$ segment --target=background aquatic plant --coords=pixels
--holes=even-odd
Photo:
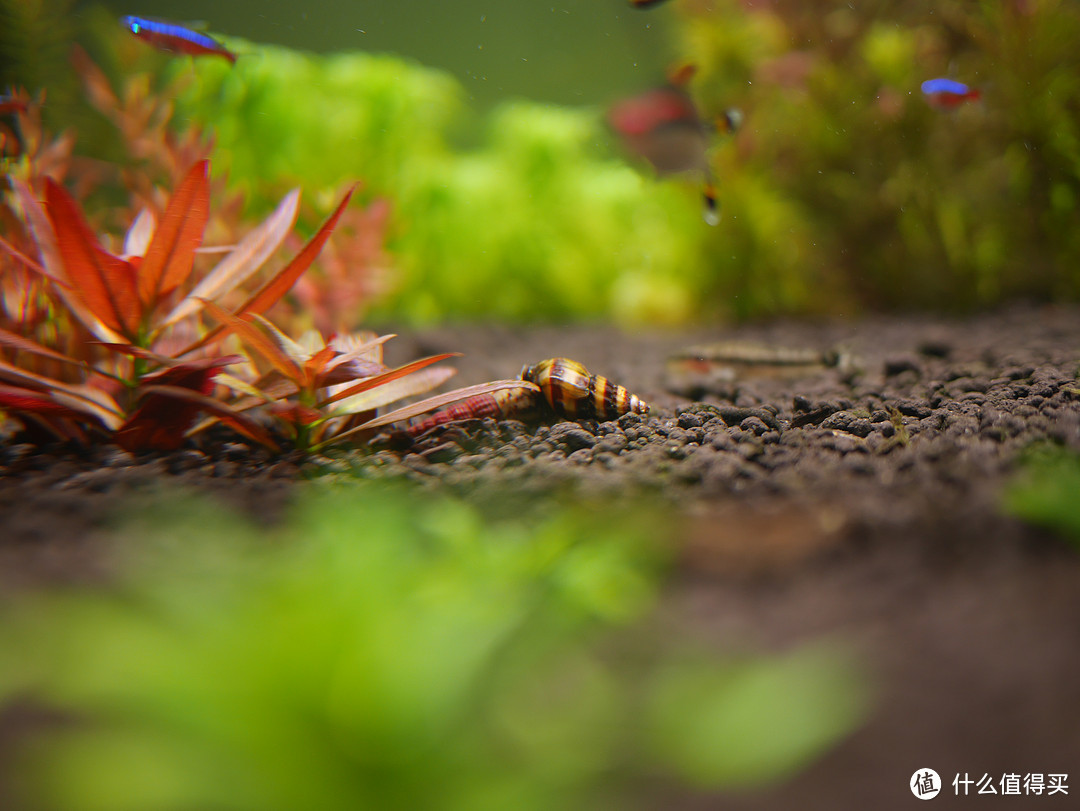
[[[392,260],[379,298],[370,302],[371,318],[426,323],[445,317],[492,317],[522,321],[612,316],[625,322],[680,322],[695,315],[694,290],[704,271],[696,246],[703,230],[693,185],[655,185],[598,143],[608,142],[601,110],[562,108],[526,102],[500,104],[484,122],[466,115],[461,88],[448,76],[392,56],[355,53],[318,56],[247,43],[259,57],[240,61],[233,69],[203,61],[168,68],[179,81],[196,72],[197,82],[183,81],[176,102],[177,116],[212,128],[231,181],[250,191],[252,206],[264,206],[274,191],[301,178],[306,185],[337,185],[343,176],[364,177],[366,193],[391,201],[387,230]],[[464,132],[481,141],[476,149],[463,148]]]
[[[299,174],[307,185],[334,186],[345,175],[366,177],[369,192],[394,202],[387,228],[398,277],[372,312],[378,318],[422,322],[457,316],[528,320],[607,318],[630,323],[900,307],[973,308],[1021,297],[1074,301],[1080,294],[1075,262],[1077,231],[1071,227],[1080,197],[1077,37],[1080,9],[1054,0],[974,4],[948,1],[931,8],[884,2],[872,14],[824,2],[752,4],[724,1],[670,3],[647,13],[684,20],[671,55],[700,65],[692,90],[707,115],[735,105],[746,113],[742,132],[712,152],[725,218],[715,230],[701,225],[693,184],[654,180],[627,167],[602,127],[603,110],[506,101],[482,113],[465,108],[462,87],[447,75],[392,56],[355,53],[317,57],[253,43],[236,44],[251,55],[231,69],[221,61],[176,61],[166,69],[175,77],[197,75],[176,101],[183,116],[211,128],[230,157],[229,173],[264,211]],[[929,108],[918,89],[923,79],[953,73],[984,91],[981,102],[946,113]]]
[[[855,306],[969,309],[1020,297],[1076,300],[1080,287],[1075,261],[1077,231],[1066,224],[1076,216],[1080,189],[1080,56],[1067,44],[1080,33],[1080,8],[1049,0],[998,3],[876,4],[873,13],[825,2],[752,4],[723,0],[712,4],[684,3],[683,51],[702,68],[697,91],[704,105],[735,104],[746,110],[746,124],[737,138],[737,151],[718,153],[732,218],[715,243],[742,249],[715,251],[719,264],[712,288],[719,295],[732,292],[731,280],[742,280],[738,310],[746,312]],[[982,101],[946,113],[931,108],[918,90],[923,80],[950,74],[982,90]],[[778,283],[770,296],[754,280],[791,276],[796,285]],[[787,243],[787,257],[776,254],[779,242]]]
[[[628,635],[653,605],[665,559],[658,540],[673,524],[639,505],[619,513],[561,507],[485,514],[460,501],[381,486],[322,482],[300,493],[285,525],[259,528],[209,504],[170,496],[125,522],[127,568],[110,589],[36,595],[4,608],[0,631],[0,696],[68,715],[74,723],[35,730],[17,763],[22,796],[36,807],[151,811],[175,807],[476,809],[633,807],[662,778],[667,786],[688,778],[699,788],[740,786],[781,779],[817,756],[859,724],[867,694],[850,660],[816,646],[780,657],[688,655],[672,642]],[[813,711],[774,712],[795,697]],[[750,756],[727,737],[732,734],[754,739]]]

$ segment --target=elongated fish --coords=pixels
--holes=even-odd
[[[121,19],[121,24],[135,36],[163,51],[194,56],[221,56],[233,64],[236,60],[236,55],[212,37],[180,24],[166,21],[132,16],[126,16]]]
[[[980,91],[972,88],[961,82],[945,78],[938,78],[924,81],[920,87],[930,105],[936,108],[946,110],[954,109],[965,103],[977,101],[982,97]]]

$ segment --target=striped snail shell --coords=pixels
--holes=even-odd
[[[648,404],[621,386],[599,375],[593,375],[580,363],[564,358],[551,358],[523,368],[520,377],[537,385],[546,401],[557,414],[570,419],[589,418],[612,420],[628,413],[644,414],[649,410]]]

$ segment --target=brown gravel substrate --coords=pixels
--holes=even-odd
[[[607,329],[442,328],[390,342],[400,359],[441,351],[462,351],[457,386],[515,376],[522,364],[556,356],[572,357],[650,401],[652,413],[613,421],[542,424],[481,421],[445,426],[419,438],[410,449],[307,462],[269,458],[240,444],[140,460],[109,449],[89,455],[42,454],[20,445],[0,449],[0,588],[106,576],[109,566],[99,551],[103,517],[134,489],[181,484],[210,489],[270,520],[298,473],[355,472],[371,477],[402,476],[479,500],[654,495],[674,503],[686,520],[671,532],[681,560],[654,621],[657,627],[722,645],[777,650],[824,636],[840,636],[860,649],[874,676],[879,699],[865,728],[786,785],[756,795],[665,797],[656,807],[763,809],[898,808],[916,802],[906,786],[914,769],[928,766],[943,774],[1068,773],[1077,786],[1064,797],[970,797],[968,803],[1068,808],[1080,790],[1080,556],[1066,542],[1000,513],[1000,490],[1032,443],[1048,442],[1080,452],[1080,309],[1019,307],[970,319],[890,318],[823,324],[782,323],[693,333],[623,334]],[[694,403],[665,389],[664,358],[683,346],[733,338],[781,347],[844,348],[859,360],[859,374],[823,369],[795,379],[757,379],[723,385]],[[951,784],[936,805],[955,804]]]

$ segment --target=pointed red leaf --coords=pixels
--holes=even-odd
[[[148,310],[186,281],[192,270],[195,251],[201,244],[205,227],[209,218],[209,196],[208,161],[204,159],[193,165],[174,193],[155,231],[140,268],[138,283],[139,297]]]
[[[7,253],[28,269],[40,275],[56,285],[66,288],[69,287],[66,282],[50,274],[41,264],[24,254],[5,240],[3,237],[0,237],[0,249]]]
[[[0,343],[14,349],[48,358],[63,363],[81,368],[85,367],[85,363],[77,358],[73,358],[37,343],[30,339],[0,328]]]
[[[380,375],[366,379],[348,388],[335,393],[318,404],[320,408],[332,403],[368,390],[405,376],[413,372],[450,357],[460,356],[460,353],[442,353],[407,364]]]
[[[304,383],[304,388],[312,388],[323,375],[329,361],[341,353],[328,345],[319,350],[303,363]]]
[[[316,234],[293,260],[280,271],[236,311],[235,315],[254,314],[263,314],[285,295],[313,262],[332,232],[356,188],[355,184],[346,193],[342,201]],[[223,328],[218,327],[211,330],[205,335],[183,351],[180,355],[186,355],[209,343],[221,335]]]
[[[72,288],[68,280],[62,257],[58,248],[55,231],[44,208],[27,185],[16,178],[8,178],[39,251],[42,266],[57,286],[57,295],[74,317],[92,334],[105,341],[117,341],[123,338],[114,330],[109,328],[97,317]]]
[[[132,339],[138,334],[142,311],[138,296],[134,269],[129,263],[109,253],[100,247],[74,200],[62,187],[50,178],[46,178],[46,202],[49,216],[56,234],[58,248],[69,280],[81,300],[106,326]]]
[[[0,385],[0,410],[7,410],[16,416],[33,441],[35,435],[41,434],[43,439],[51,436],[62,440],[73,439],[80,442],[85,442],[86,438],[84,427],[94,426],[100,428],[102,423],[91,414],[71,408],[54,400],[47,394],[19,388]]]
[[[304,373],[298,364],[284,352],[264,333],[250,322],[228,312],[210,301],[204,301],[204,306],[212,316],[221,322],[225,329],[235,332],[242,341],[268,361],[281,374],[300,385]]]
[[[285,295],[312,263],[319,253],[332,232],[356,188],[354,185],[347,192],[339,205],[315,235],[294,259],[265,284],[261,289],[238,310],[238,314],[250,313],[263,314]]]
[[[16,412],[29,412],[38,414],[62,416],[81,421],[87,421],[93,419],[89,414],[72,409],[55,401],[47,394],[26,389],[0,385],[0,408]]]
[[[0,359],[0,378],[31,390],[46,392],[56,401],[91,415],[108,427],[117,427],[123,415],[120,409],[108,394],[101,390],[87,385],[65,383],[22,369]]]

